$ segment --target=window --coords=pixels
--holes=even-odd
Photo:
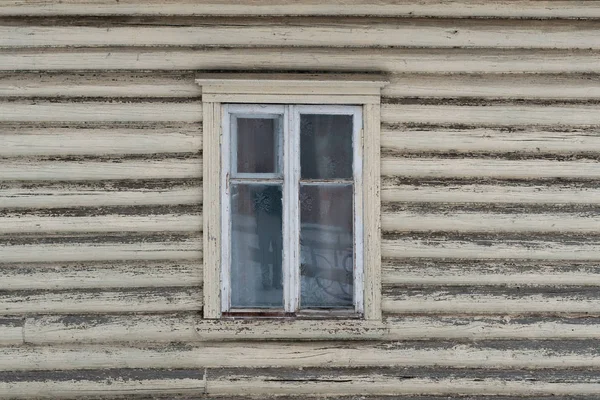
[[[226,315],[362,315],[363,308],[362,148],[362,107],[323,105],[249,105],[227,104],[223,106],[223,137],[221,149],[222,232],[221,277],[221,311]]]
[[[317,318],[347,317],[381,320],[380,290],[379,119],[380,91],[385,82],[373,76],[347,76],[265,75],[211,75],[196,80],[202,87],[203,115],[204,317],[213,319],[237,317],[276,317],[281,316]]]

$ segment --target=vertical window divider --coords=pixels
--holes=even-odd
[[[221,205],[222,209],[221,216],[222,243],[221,250],[221,272],[220,276],[221,298],[221,310],[229,310],[231,298],[230,293],[231,255],[230,254],[231,226],[230,193],[231,189],[229,181],[231,170],[231,155],[232,129],[236,129],[236,123],[231,121],[230,107],[225,104],[223,112],[221,143],[221,147],[227,151],[221,151],[221,167],[222,171],[221,178]]]
[[[285,107],[285,121],[287,125],[284,136],[286,145],[285,152],[286,150],[284,174],[284,181],[285,191],[284,202],[285,216],[284,221],[288,224],[288,228],[284,229],[284,233],[287,237],[284,253],[287,252],[286,257],[285,269],[286,285],[284,286],[285,306],[285,311],[291,313],[298,312],[300,305],[300,288],[299,223],[300,216],[299,203],[299,149],[300,149],[298,128],[299,124],[299,116],[296,111],[296,107],[289,105]]]

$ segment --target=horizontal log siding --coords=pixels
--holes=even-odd
[[[353,0],[293,3],[264,0],[235,4],[210,0],[3,1],[0,15],[0,398],[54,397],[58,398],[171,396],[298,395],[432,396],[436,398],[497,395],[511,398],[578,395],[593,399],[599,395],[600,279],[600,1],[378,1],[371,4]],[[201,92],[193,78],[203,70],[342,72],[384,72],[391,83],[382,91],[382,321],[211,321],[202,319],[202,213],[202,165]]]

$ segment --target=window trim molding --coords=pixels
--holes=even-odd
[[[388,82],[376,75],[348,74],[338,75],[280,74],[206,74],[195,80],[202,88],[203,134],[203,209],[212,211],[203,213],[203,245],[204,319],[221,319],[221,162],[221,145],[223,137],[222,103],[241,103],[357,105],[362,107],[362,119],[363,123],[362,142],[363,163],[362,171],[363,211],[363,263],[364,283],[363,294],[364,320],[381,321],[381,269],[380,172],[380,91]]]

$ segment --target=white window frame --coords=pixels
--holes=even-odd
[[[221,160],[221,227],[221,312],[232,315],[236,313],[247,314],[253,313],[252,309],[235,309],[231,307],[231,221],[230,198],[231,179],[248,178],[266,181],[276,179],[283,184],[283,261],[282,266],[284,305],[283,311],[288,315],[327,315],[323,311],[315,309],[301,309],[300,244],[299,240],[300,230],[299,192],[300,182],[300,114],[348,115],[353,117],[352,145],[353,149],[353,175],[351,180],[353,187],[353,257],[354,261],[353,276],[353,310],[332,310],[327,314],[341,316],[362,316],[364,310],[363,297],[363,207],[362,184],[362,107],[343,105],[273,105],[223,104]],[[234,174],[235,158],[237,154],[235,117],[270,118],[281,115],[283,123],[281,158],[282,178],[278,179],[276,174]],[[258,313],[269,312],[269,308],[253,310]],[[349,179],[338,182],[347,184]]]
[[[356,106],[362,108],[362,121],[361,140],[362,162],[361,193],[355,194],[362,196],[362,233],[363,269],[362,302],[362,318],[368,321],[381,321],[380,190],[380,104],[381,88],[388,82],[375,75],[357,75],[257,74],[207,74],[195,80],[202,88],[203,134],[203,270],[203,295],[204,299],[203,314],[205,319],[222,319],[222,269],[223,233],[222,210],[224,206],[222,186],[222,152],[225,128],[223,124],[224,104],[240,103],[244,104],[289,105],[294,106],[323,105]]]

